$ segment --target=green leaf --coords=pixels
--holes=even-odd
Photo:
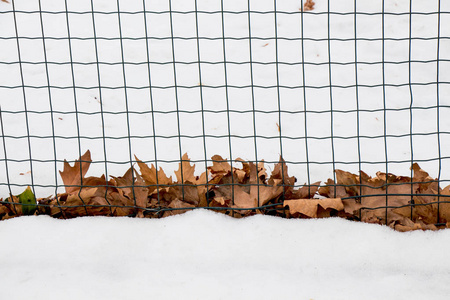
[[[37,204],[35,196],[32,191],[30,187],[27,187],[27,188],[24,192],[19,195],[18,194],[19,201],[22,205],[22,211],[23,215],[33,215],[37,208]]]

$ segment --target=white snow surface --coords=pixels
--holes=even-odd
[[[145,219],[90,217],[67,220],[59,220],[44,216],[20,217],[1,222],[0,231],[0,264],[2,271],[1,285],[2,299],[250,299],[449,299],[450,261],[448,254],[450,231],[400,233],[378,225],[351,222],[341,219],[306,220],[259,216],[237,219],[206,210],[196,210],[184,214],[161,219]]]

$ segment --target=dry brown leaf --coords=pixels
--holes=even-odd
[[[241,169],[235,169],[234,172],[235,176],[236,174],[237,180],[236,182],[240,183],[244,183],[245,180],[247,175],[245,171]]]
[[[195,165],[190,165],[190,160],[186,152],[182,157],[182,160],[177,171],[175,171],[175,174],[177,178],[177,182],[182,184],[188,181],[192,183],[196,182],[196,178],[194,174],[195,170]]]
[[[397,176],[380,172],[377,172],[376,177],[372,178],[365,173],[361,171],[361,201],[362,207],[373,208],[379,208],[371,211],[381,222],[386,223],[386,211],[388,214],[388,223],[391,222],[389,215],[393,208],[382,208],[381,207],[391,206],[391,207],[408,205],[411,200],[411,179],[408,177]]]
[[[423,222],[419,220],[419,221],[415,223],[409,219],[408,218],[404,218],[401,222],[397,223],[394,225],[390,225],[390,227],[398,231],[403,232],[418,230],[436,230],[438,229],[435,225],[431,224],[426,224]]]
[[[6,204],[10,211],[10,215],[22,215],[22,205],[10,204]],[[10,197],[5,200],[12,203],[20,203],[19,197],[12,195]]]
[[[225,199],[227,198],[221,197],[214,197],[213,201],[216,202],[211,205],[212,207],[215,206],[219,205],[222,206],[228,206],[230,200]]]
[[[415,222],[420,220],[427,224],[434,224],[437,220],[437,204],[421,205],[426,203],[424,198],[418,195],[414,197],[414,203],[419,205],[411,206],[407,206],[393,209],[392,211],[397,214],[410,219]]]
[[[336,185],[334,181],[332,179],[328,179],[326,183],[326,186],[323,186],[318,189],[318,193],[322,196],[329,198],[346,198],[351,196],[347,193],[347,192],[344,186],[340,185]]]
[[[145,185],[145,183],[141,176],[132,168],[129,168],[123,177],[113,177],[116,182],[119,191],[123,190],[123,194],[129,199],[131,199],[136,206],[141,209],[138,210],[137,216],[141,218],[143,217],[143,212],[147,205],[148,199],[148,193],[149,195],[148,189]],[[135,172],[135,177],[133,181],[133,172]]]
[[[445,187],[441,192],[440,190],[440,195],[443,196],[439,198],[437,194],[436,197],[435,201],[437,202],[439,201],[439,216],[440,222],[446,223],[450,222],[450,203],[440,203],[441,202],[445,202],[450,201],[450,186]],[[438,205],[437,203],[436,206]]]
[[[190,209],[182,209],[185,208],[194,208],[195,206],[185,202],[178,199],[174,199],[168,206],[168,208],[173,208],[176,210],[165,211],[163,215],[163,217],[180,214],[187,212]]]
[[[291,214],[300,213],[309,217],[314,218],[318,218],[318,212],[319,206],[326,210],[328,209],[332,209],[340,211],[344,209],[344,205],[340,198],[328,198],[324,199],[303,199],[285,200],[283,204],[286,208],[287,205]]]
[[[258,203],[257,194],[256,197],[251,195],[243,190],[243,188],[239,186],[235,186],[234,191],[234,204],[236,204],[232,207],[243,208],[254,208],[258,206]]]
[[[231,167],[227,160],[222,158],[220,155],[215,155],[211,157],[213,164],[214,165],[208,168],[211,174],[216,175],[216,174],[225,175],[231,172]]]
[[[10,211],[4,204],[0,204],[0,215],[8,214]],[[0,199],[0,201],[3,201],[3,199]]]
[[[266,205],[269,201],[274,200],[280,196],[283,192],[283,186],[275,184],[273,185],[265,185],[261,178],[261,172],[265,172],[264,166],[260,165],[258,169],[258,173],[256,173],[256,169],[254,163],[249,163],[250,171],[249,179],[250,189],[250,197],[255,199],[257,206],[261,206]]]
[[[344,211],[349,214],[359,217],[359,209],[363,206],[359,203],[358,203],[356,199],[342,199],[342,202],[344,206]]]
[[[411,168],[413,171],[413,181],[416,182],[429,182],[433,181],[433,178],[430,177],[429,174],[422,169],[420,167],[417,163],[414,163]]]
[[[310,11],[314,9],[315,2],[311,0],[306,0],[303,7],[303,11]]]
[[[358,195],[360,190],[359,185],[359,176],[356,175],[349,172],[344,171],[337,169],[336,171],[335,169],[337,183],[344,186],[346,193],[350,196],[354,196]]]
[[[134,214],[135,212],[135,205],[133,200],[129,198],[124,196],[123,194],[116,192],[111,192],[107,194],[107,196],[108,202],[113,206],[112,209],[112,215],[115,216],[130,216]],[[110,215],[109,211],[107,215]]]
[[[282,174],[277,174],[269,179],[270,184],[269,185],[264,182],[265,176],[266,176],[263,162],[260,163],[257,168],[255,164],[251,162],[246,162],[240,159],[236,159],[243,164],[243,170],[234,168],[233,173],[227,173],[227,175],[220,178],[220,181],[213,183],[217,185],[212,188],[215,196],[212,199],[212,206],[216,203],[222,205],[231,205],[231,207],[236,208],[252,209],[256,207],[265,205],[270,201],[278,199],[282,195],[283,191],[282,180],[275,177],[282,177]],[[239,214],[247,214],[249,211],[241,210]],[[290,177],[286,176],[286,180]]]
[[[135,158],[137,162],[141,172],[142,177],[147,185],[148,185],[149,194],[156,190],[158,185],[163,185],[162,189],[165,185],[169,185],[173,184],[172,177],[167,177],[165,173],[162,168],[161,169],[160,167],[158,172],[152,163],[150,168],[144,163],[135,156]]]
[[[421,195],[422,199],[425,203],[435,202],[438,197],[434,195],[437,195],[440,189],[438,180],[430,177],[428,173],[421,169],[417,163],[414,163],[411,168],[414,173],[413,177],[414,185],[414,192],[417,194],[427,194],[432,196]]]
[[[63,205],[62,209],[65,218],[72,218],[80,216],[88,216],[107,215],[111,210],[108,203],[105,198],[103,193],[99,192],[99,188],[82,188],[78,193],[66,194],[67,198],[60,199],[62,205]]]
[[[114,181],[114,185],[117,187],[121,194],[125,195],[129,195],[132,193],[133,179],[133,173],[132,175],[133,169],[131,168],[130,167],[122,177],[118,177],[110,176],[112,177]]]
[[[84,177],[88,170],[91,162],[91,155],[88,149],[85,154],[81,156],[79,160],[76,160],[73,167],[64,159],[64,166],[63,171],[59,172],[65,186],[66,193],[71,193],[79,190],[81,185],[85,185],[87,183],[83,182]]]
[[[165,194],[165,198],[170,201],[172,200],[179,199],[192,205],[197,206],[200,202],[199,194],[198,191],[197,186],[196,186],[192,184],[187,184],[189,185],[175,185],[170,187],[168,192],[169,193]]]
[[[313,198],[319,189],[320,183],[320,181],[319,181],[307,186],[306,184],[297,190],[293,190],[291,195],[285,195],[285,199],[300,199]]]
[[[95,197],[98,190],[98,188],[83,188],[79,193],[69,194],[68,195],[65,201],[65,205],[69,206],[73,206],[82,205],[88,202],[93,198]]]
[[[264,164],[264,160],[258,162],[258,176],[261,180],[265,181],[266,177],[267,179],[267,174]]]
[[[9,1],[5,0],[1,0],[1,1],[7,3],[11,3]]]
[[[198,194],[200,200],[199,205],[200,207],[204,207],[208,206],[206,195],[208,191],[209,190],[214,186],[210,185],[209,185],[207,176],[208,176],[206,171],[201,174],[201,175],[196,177],[194,184],[197,188]]]
[[[39,199],[39,214],[48,214],[55,217],[69,218],[86,215],[129,216],[137,213],[137,217],[143,217],[147,207],[163,209],[165,216],[182,213],[191,208],[204,206],[238,208],[233,215],[237,217],[268,213],[287,217],[304,216],[315,218],[335,216],[353,219],[360,219],[365,222],[380,224],[385,224],[398,231],[423,230],[436,230],[436,221],[450,226],[450,191],[450,186],[440,189],[438,180],[432,178],[416,164],[412,164],[413,178],[378,172],[374,178],[361,171],[359,175],[336,169],[336,183],[330,179],[319,189],[320,182],[295,189],[296,178],[288,176],[288,167],[281,157],[269,178],[262,160],[257,164],[237,158],[242,165],[242,169],[233,167],[219,155],[212,156],[213,165],[199,176],[195,176],[195,165],[191,164],[188,155],[184,154],[176,174],[178,184],[174,185],[171,177],[167,177],[163,170],[157,171],[153,164],[150,168],[136,157],[142,175],[136,173],[132,167],[121,177],[113,177],[108,182],[103,174],[101,177],[84,177],[92,161],[89,150],[72,166],[64,160],[64,169],[60,173],[67,191],[52,198]],[[10,204],[0,204],[0,214],[2,219],[14,217],[21,214],[19,202],[13,195]],[[272,201],[277,205],[267,209],[258,208]],[[160,216],[161,211],[146,213],[151,217]],[[327,199],[313,199],[317,192]],[[157,183],[165,187],[159,189],[155,192]],[[176,210],[165,212],[167,208]],[[225,209],[220,212],[229,213]],[[278,204],[281,198],[284,202]]]
[[[296,180],[295,176],[289,177],[288,172],[288,167],[285,162],[283,158],[280,156],[279,162],[275,165],[274,170],[273,170],[268,182],[272,185],[271,180],[276,179],[280,179],[281,181],[282,179],[281,184],[288,186],[292,186],[295,184]]]
[[[145,183],[141,176],[140,175],[136,173],[136,178],[134,190],[134,194],[135,198],[136,206],[144,209],[139,209],[137,215],[137,217],[141,217],[140,218],[144,217],[143,213],[145,208],[146,208],[148,201],[148,190],[145,186],[144,188]]]
[[[219,182],[216,182],[217,186],[214,186],[213,189],[216,196],[217,197],[223,197],[230,200],[234,197],[232,192],[235,187],[237,187],[238,180],[237,176],[230,174],[227,176],[223,176],[221,177]]]

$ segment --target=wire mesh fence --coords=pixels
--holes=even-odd
[[[266,211],[268,206],[277,214],[285,215],[288,205],[282,201],[317,198],[318,194],[328,199],[337,198],[364,204],[365,198],[377,199],[377,204],[358,206],[354,218],[361,218],[361,211],[383,210],[384,218],[372,216],[387,224],[392,206],[409,208],[412,219],[417,206],[432,207],[438,211],[433,223],[447,222],[440,209],[445,204],[450,176],[450,122],[446,116],[450,111],[450,4],[440,0],[428,1],[317,1],[311,10],[305,10],[299,1],[237,1],[233,0],[197,1],[76,1],[35,0],[0,2],[0,119],[1,123],[0,194],[6,204],[29,185],[35,196],[48,198],[38,203],[43,210],[62,207],[60,194],[70,194],[62,173],[65,158],[72,163],[90,149],[89,172],[93,176],[105,175],[105,181],[94,183],[105,196],[115,188],[119,194],[131,186],[127,211],[124,215],[142,211],[160,216],[166,212],[194,207],[205,198],[203,206],[230,211]],[[253,205],[236,204],[237,191],[251,194],[252,185],[256,187]],[[149,193],[146,204],[136,204],[139,177]],[[184,201],[193,184],[198,188],[198,201]],[[140,162],[151,166],[155,182],[145,177]],[[130,186],[111,179],[124,173],[131,177]],[[270,200],[260,198],[268,186],[278,189]],[[75,185],[87,187],[82,164],[78,163],[80,179]],[[169,186],[181,189],[169,198]],[[139,165],[140,173],[125,173]],[[176,169],[176,180],[167,181]],[[417,193],[428,199],[417,202]],[[174,198],[182,202],[168,207]],[[82,188],[75,194],[82,201]],[[229,165],[218,171],[225,159]],[[230,191],[219,190],[221,186],[230,187]],[[420,168],[429,172],[421,177]],[[164,178],[159,178],[160,170],[165,171]],[[86,203],[79,205],[87,213]],[[381,172],[373,178],[364,176]]]

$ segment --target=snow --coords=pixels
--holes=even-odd
[[[95,0],[93,15],[91,1],[15,0],[18,42],[11,5],[0,1],[0,107],[4,135],[0,141],[0,197],[20,193],[30,184],[39,198],[64,191],[59,174],[64,158],[72,162],[90,148],[94,162],[87,176],[122,175],[132,164],[133,155],[146,162],[157,162],[170,176],[185,151],[197,163],[196,173],[204,172],[205,161],[217,153],[229,159],[267,160],[269,170],[282,154],[299,185],[333,177],[333,167],[355,172],[360,168],[371,175],[380,170],[408,176],[411,162],[419,162],[423,169],[444,182],[450,180],[450,110],[450,2],[425,0],[317,1],[313,12],[304,14],[302,29],[298,0],[277,1],[277,27],[272,13],[251,14],[253,78],[250,74],[247,1],[223,0],[223,9],[240,13],[224,13],[226,78],[222,34],[221,0],[198,0],[198,10],[214,13],[198,13],[200,42],[197,46],[195,17],[195,1],[121,0],[117,1]],[[285,220],[262,215],[238,220],[199,209],[186,214],[159,220],[89,217],[58,221],[44,216],[22,217],[0,222],[1,299],[133,299],[139,297],[209,299],[448,299],[450,263],[446,254],[450,236],[449,231],[398,233],[384,227],[338,220]],[[250,1],[251,11],[274,11],[274,1]],[[161,39],[171,35],[169,8],[185,13],[172,13],[174,41]],[[148,79],[147,52],[150,56],[151,84]],[[147,25],[141,12],[145,2]],[[149,51],[145,42],[145,27],[149,38]],[[438,16],[441,23],[438,49]],[[119,26],[117,3],[122,13]],[[385,43],[381,41],[383,20]],[[358,40],[355,54],[355,27]],[[72,38],[69,52],[68,33]],[[275,44],[275,28],[279,41]]]
[[[20,217],[2,222],[0,228],[0,264],[2,268],[2,296],[6,299],[130,299],[140,298],[175,299],[342,299],[448,299],[450,273],[447,246],[450,242],[450,231],[399,233],[385,227],[336,219],[319,220],[287,219],[265,216],[255,216],[243,219],[236,219],[207,210],[195,210],[185,214],[161,219],[144,219],[89,217],[67,220],[58,220],[45,216]]]

